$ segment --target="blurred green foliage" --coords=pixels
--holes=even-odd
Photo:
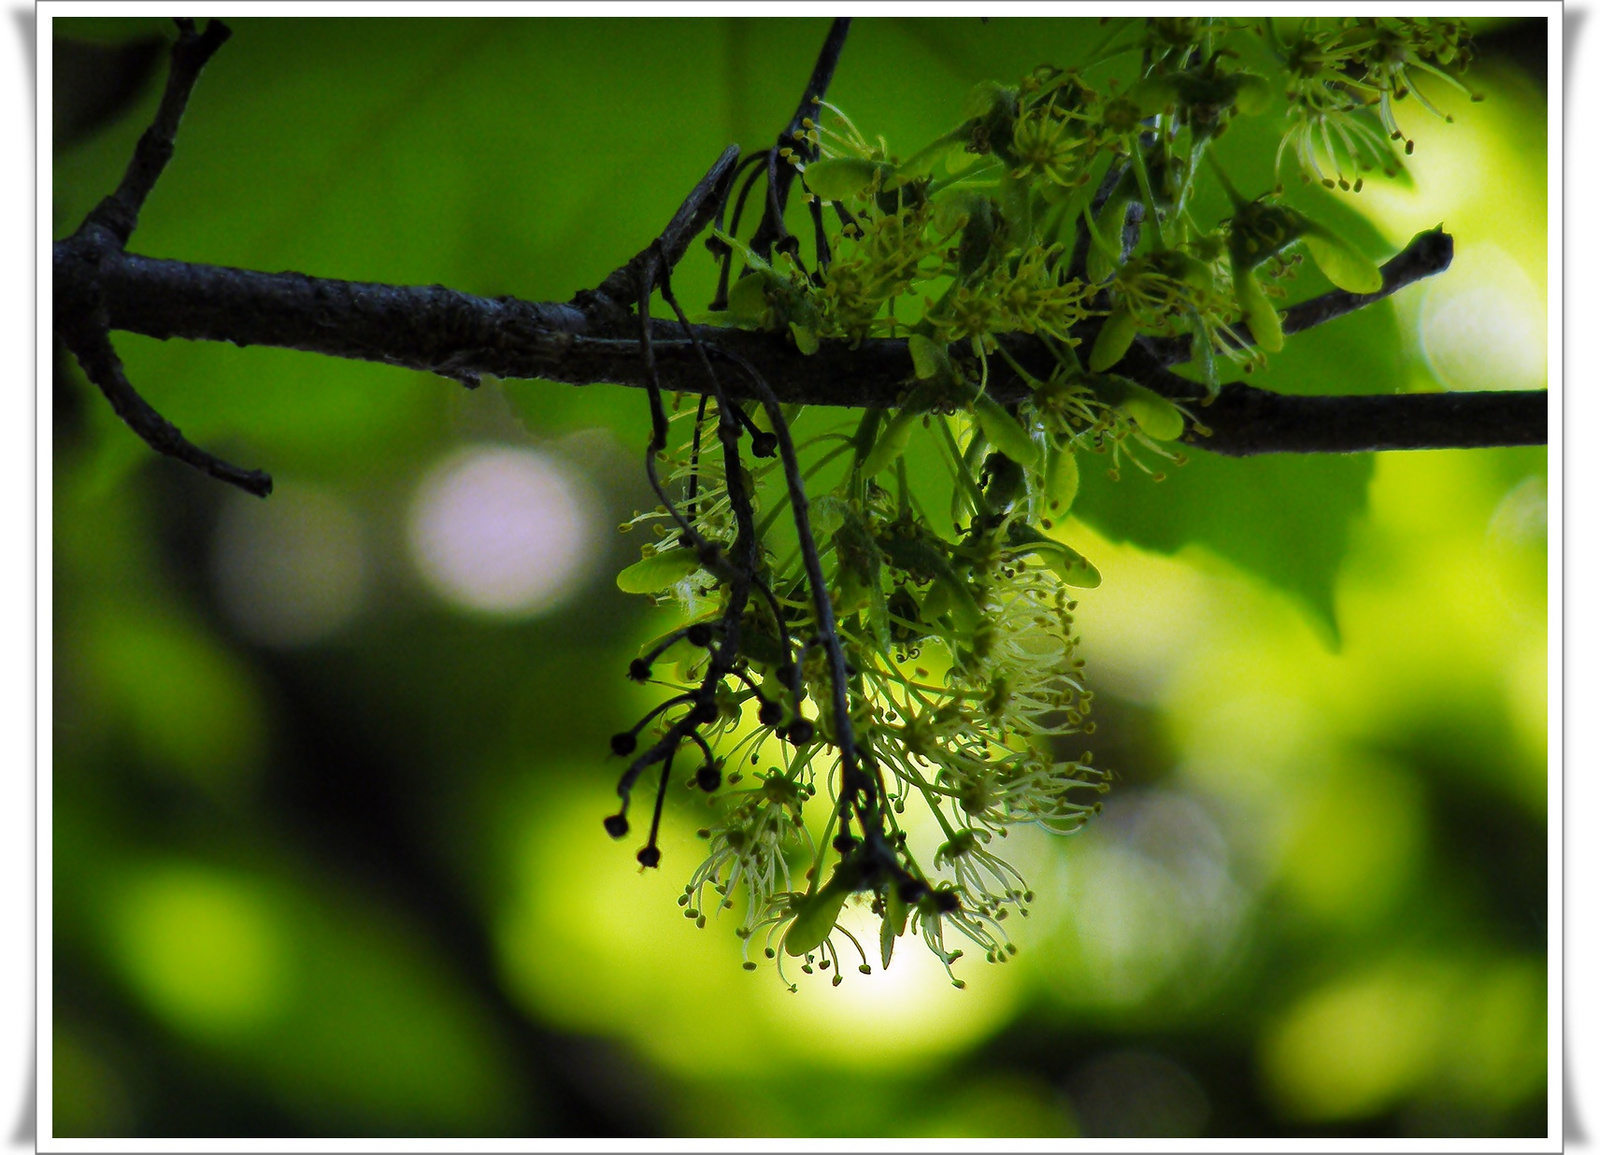
[[[1020,838],[1011,853],[1041,897],[1013,965],[972,970],[958,993],[923,952],[906,951],[887,972],[787,993],[769,973],[745,974],[726,928],[697,931],[673,903],[694,862],[703,805],[675,795],[665,821],[663,871],[645,874],[600,829],[614,788],[605,739],[646,704],[625,665],[668,621],[612,584],[633,549],[611,529],[651,500],[643,484],[644,398],[631,390],[488,382],[474,394],[427,375],[282,351],[117,337],[131,380],[196,442],[276,474],[279,502],[330,503],[365,576],[311,634],[271,630],[306,594],[261,559],[292,556],[296,523],[148,453],[64,359],[54,386],[53,1074],[54,1135],[1544,1135],[1547,1123],[1546,546],[1543,449],[1229,462],[1198,452],[1164,481],[1087,470],[1074,538],[1105,576],[1079,614],[1099,722],[1095,755],[1120,778],[1103,815],[1076,839]],[[649,240],[728,140],[759,148],[788,117],[827,25],[821,20],[244,20],[203,77],[132,248],[150,255],[559,301],[592,284]],[[1430,305],[1491,246],[1544,293],[1544,80],[1489,54],[1472,79],[1490,97],[1447,127],[1419,119],[1412,188],[1340,200],[1298,188],[1380,257],[1443,217],[1461,256],[1444,279],[1289,343],[1259,384],[1304,393],[1429,388]],[[408,534],[420,480],[462,445],[518,446],[560,465],[591,498],[582,580],[521,617],[469,613],[418,577]],[[904,150],[950,127],[971,84],[1073,59],[1101,34],[1089,20],[858,20],[830,95],[865,130]],[[56,152],[52,211],[60,237],[114,184],[159,92],[153,79],[109,120]],[[1274,137],[1264,123],[1241,122],[1217,147],[1242,185],[1269,188]],[[170,33],[160,20],[56,20],[56,39],[132,46]],[[709,297],[713,266],[692,253],[677,282],[686,302]],[[1462,155],[1495,174],[1465,188]]]

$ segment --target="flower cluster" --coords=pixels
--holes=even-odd
[[[1431,103],[1417,82],[1424,77],[1480,100],[1462,84],[1457,74],[1471,62],[1472,50],[1463,22],[1457,20],[1383,17],[1375,18],[1307,19],[1286,36],[1271,19],[1261,27],[1288,73],[1287,95],[1292,123],[1278,150],[1279,165],[1285,152],[1292,149],[1307,179],[1315,178],[1327,187],[1359,192],[1366,174],[1378,169],[1393,177],[1403,163],[1394,146],[1399,142],[1408,156],[1414,145],[1397,124],[1394,105],[1410,97],[1434,115],[1450,119]]]
[[[685,621],[642,649],[629,675],[670,688],[665,701],[612,743],[630,761],[608,829],[623,837],[630,789],[646,770],[661,769],[646,866],[658,864],[655,836],[676,757],[695,754],[692,784],[708,796],[704,861],[690,876],[679,903],[697,924],[731,911],[749,969],[765,957],[840,981],[842,963],[870,972],[869,950],[839,923],[851,903],[879,919],[878,959],[887,967],[900,937],[918,936],[948,969],[971,947],[992,963],[1016,953],[1009,931],[1034,894],[1002,852],[1008,832],[1023,824],[1070,835],[1097,813],[1111,778],[1080,745],[1095,730],[1074,623],[1077,591],[1098,586],[1100,573],[1065,541],[1083,462],[1108,455],[1111,472],[1147,453],[1182,465],[1173,444],[1198,425],[1195,414],[1118,371],[1132,354],[1186,348],[1204,386],[1219,390],[1218,362],[1249,369],[1284,344],[1276,301],[1302,249],[1340,289],[1372,294],[1384,283],[1375,262],[1316,221],[1268,196],[1243,197],[1208,150],[1235,117],[1265,114],[1273,89],[1231,44],[1255,28],[1281,55],[1291,127],[1285,141],[1311,172],[1334,184],[1389,157],[1394,104],[1471,55],[1456,23],[1405,20],[1303,21],[1286,38],[1275,22],[1185,18],[1117,21],[1094,55],[1071,70],[1041,65],[1013,87],[987,83],[971,94],[965,121],[903,161],[826,105],[772,159],[798,168],[818,232],[816,269],[806,269],[795,243],[758,253],[720,225],[713,242],[733,280],[718,320],[782,335],[806,355],[830,339],[905,338],[904,390],[899,405],[846,418],[709,395],[659,414],[649,467],[663,504],[633,520],[655,534],[618,585],[679,606]],[[1234,205],[1226,221],[1197,221],[1192,206],[1209,171]],[[1091,73],[1137,48],[1139,75],[1092,83]],[[988,385],[997,362],[1024,386],[1001,400]],[[840,223],[824,232],[824,204]]]

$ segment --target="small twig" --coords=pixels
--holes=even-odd
[[[740,150],[736,144],[730,144],[685,199],[658,238],[623,265],[608,275],[598,290],[616,302],[632,301],[646,265],[658,262],[667,272],[675,267],[693,240],[720,212],[735,176]]]
[[[104,394],[119,417],[153,449],[201,470],[209,475],[260,497],[267,497],[272,492],[272,479],[265,472],[237,467],[195,446],[143,399],[128,380],[103,324],[90,322],[73,324],[59,330],[64,342],[78,360],[86,375]]]
[[[1375,303],[1420,280],[1445,271],[1453,260],[1453,237],[1440,226],[1418,234],[1394,257],[1380,267],[1384,285],[1372,294],[1358,294],[1336,289],[1284,310],[1282,325],[1285,335],[1305,331]],[[1191,355],[1191,343],[1188,337],[1173,338],[1140,338],[1139,342],[1163,367],[1187,362]]]
[[[769,162],[769,192],[766,211],[750,242],[752,250],[763,258],[769,258],[773,244],[789,236],[782,218],[796,170],[793,165],[779,160],[778,149],[792,148],[805,162],[816,158],[817,150],[804,136],[803,120],[821,120],[820,103],[825,97],[850,28],[851,18],[841,16],[833,21],[794,115],[779,137]]]
[[[1376,302],[1419,280],[1446,271],[1453,260],[1453,237],[1439,226],[1416,235],[1401,252],[1381,267],[1383,287],[1371,294],[1358,294],[1335,290],[1289,308],[1285,312],[1282,324],[1284,334],[1289,335],[1312,328]]]
[[[133,388],[109,338],[110,326],[99,273],[106,261],[119,257],[137,227],[140,211],[173,155],[177,130],[200,72],[231,33],[219,20],[209,20],[204,34],[197,34],[191,20],[177,19],[179,37],[172,51],[167,83],[154,120],[140,138],[117,189],[91,210],[68,243],[65,263],[57,245],[56,267],[58,282],[63,265],[76,274],[77,297],[65,299],[59,284],[56,291],[56,329],[91,381],[103,392],[115,412],[153,449],[263,498],[273,486],[268,474],[235,466],[193,445]]]
[[[841,809],[846,798],[859,792],[865,800],[862,828],[868,829],[868,816],[877,826],[877,795],[871,779],[861,773],[848,702],[849,673],[809,517],[809,505],[796,449],[778,400],[755,367],[736,354],[723,353],[748,377],[767,413],[777,439],[817,627],[818,638],[829,661],[835,742],[839,749],[844,770],[841,782]]]
[[[138,140],[134,154],[116,191],[101,201],[87,216],[83,225],[105,227],[116,239],[119,247],[125,246],[136,228],[142,206],[173,155],[177,129],[200,71],[232,33],[221,21],[210,19],[203,34],[196,34],[192,20],[178,18],[179,37],[173,49],[167,83],[154,120]]]

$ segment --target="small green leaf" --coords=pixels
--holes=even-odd
[[[813,533],[819,540],[831,534],[843,524],[846,518],[852,515],[847,502],[840,497],[830,494],[823,494],[809,500],[810,524]]]
[[[1087,272],[1091,283],[1100,283],[1110,278],[1122,262],[1122,232],[1128,204],[1138,190],[1136,177],[1130,172],[1124,174],[1102,207],[1100,213],[1092,219],[1085,213],[1085,219],[1090,225],[1091,242],[1087,260]]]
[[[1098,570],[1083,556],[1064,544],[1053,542],[1054,548],[1039,548],[1039,555],[1054,571],[1065,584],[1080,588],[1097,588],[1103,581]]]
[[[1182,281],[1197,289],[1209,291],[1214,288],[1214,280],[1210,266],[1205,262],[1178,250],[1170,250],[1160,256],[1155,266],[1163,274]]]
[[[978,628],[983,616],[967,584],[947,568],[947,572],[934,579],[922,607],[924,619],[935,619],[948,615],[957,634],[968,638]]]
[[[1145,434],[1156,440],[1175,441],[1182,437],[1185,426],[1182,414],[1170,400],[1135,382],[1127,381],[1127,392],[1120,404],[1120,408],[1134,420]]]
[[[1264,295],[1256,279],[1253,269],[1242,269],[1236,262],[1234,271],[1236,299],[1244,315],[1256,344],[1266,351],[1275,353],[1282,350],[1284,341],[1281,324],[1277,311]]]
[[[958,274],[961,279],[969,278],[985,267],[995,248],[995,225],[993,203],[988,197],[984,196],[973,200],[958,248]]]
[[[822,889],[802,902],[799,912],[784,935],[783,950],[792,957],[800,957],[820,946],[834,928],[843,905],[850,892],[837,873]]]
[[[770,274],[755,272],[736,280],[730,289],[728,296],[729,311],[737,318],[746,321],[759,321],[767,308],[767,281]]]
[[[1137,322],[1125,298],[1117,304],[1101,328],[1090,354],[1089,365],[1093,372],[1102,372],[1119,362],[1130,347],[1137,333]]]
[[[1043,490],[1047,515],[1052,518],[1063,518],[1070,510],[1079,488],[1079,471],[1075,455],[1070,447],[1052,440],[1046,451]]]
[[[1024,248],[1033,227],[1032,200],[1032,182],[1026,179],[1019,179],[1008,169],[1002,176],[996,194],[1004,229],[1004,235],[1008,244]]]
[[[1176,103],[1178,95],[1170,78],[1160,75],[1154,74],[1138,81],[1126,92],[1126,98],[1134,103],[1143,117],[1154,116]]]
[[[1031,553],[1035,554],[1050,567],[1065,584],[1080,588],[1096,588],[1101,582],[1101,576],[1096,568],[1073,549],[1019,522],[1013,522],[1008,529],[1006,551],[1008,557],[1022,556]]]
[[[1383,285],[1382,273],[1375,262],[1349,245],[1334,233],[1319,226],[1311,226],[1302,237],[1308,252],[1320,270],[1335,286],[1348,292],[1366,294],[1377,292]]]
[[[855,196],[867,188],[881,169],[889,169],[888,165],[857,157],[822,158],[808,164],[804,172],[805,185],[816,195],[828,201],[843,201]]]
[[[797,349],[804,355],[811,355],[816,353],[820,346],[819,340],[815,332],[809,327],[790,321],[789,327]]]
[[[872,477],[890,465],[904,453],[910,437],[921,414],[910,410],[902,409],[895,414],[886,425],[880,428],[877,439],[861,465],[864,477]]]
[[[981,118],[989,113],[997,103],[1003,103],[1008,99],[1015,99],[1015,92],[1007,89],[998,82],[991,80],[980,81],[969,91],[963,102],[963,114],[971,119]]]
[[[974,414],[984,434],[992,445],[1014,461],[1029,469],[1037,468],[1038,448],[1022,425],[988,394],[980,394],[973,402]]]
[[[1238,112],[1247,116],[1256,116],[1267,110],[1271,101],[1271,87],[1265,78],[1252,73],[1242,72],[1236,76],[1235,106]]]
[[[702,568],[696,551],[680,548],[657,553],[632,564],[618,574],[616,584],[623,593],[648,594],[669,588]]]
[[[908,338],[908,349],[912,357],[916,376],[920,381],[933,378],[949,368],[948,356],[945,349],[921,334],[913,333]]]

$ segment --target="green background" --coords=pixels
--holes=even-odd
[[[277,478],[264,504],[151,455],[58,351],[53,456],[53,1118],[54,1135],[1543,1136],[1547,1089],[1546,533],[1544,449],[1230,461],[1197,452],[1163,482],[1086,467],[1079,516],[1063,532],[1106,578],[1079,601],[1101,763],[1118,775],[1104,815],[1071,840],[1019,834],[1008,849],[1041,897],[1012,964],[961,963],[958,993],[924,951],[904,949],[888,971],[786,992],[770,972],[744,973],[730,925],[697,932],[672,902],[694,865],[705,804],[681,791],[668,803],[662,870],[645,875],[599,825],[615,801],[607,740],[655,701],[623,676],[629,659],[673,619],[612,583],[638,546],[614,527],[653,503],[641,475],[646,400],[634,390],[488,381],[476,393],[425,374],[282,351],[114,337],[133,383],[195,442]],[[591,285],[649,241],[727,142],[761,148],[791,115],[826,20],[242,20],[203,77],[130,249],[153,256],[557,301]],[[1332,393],[1544,384],[1545,133],[1542,21],[1488,28],[1476,106],[1430,87],[1456,125],[1402,104],[1402,125],[1419,140],[1411,187],[1336,200],[1290,182],[1289,196],[1381,259],[1441,219],[1458,240],[1457,265],[1436,283],[1296,339],[1256,384]],[[570,479],[591,546],[562,601],[522,616],[471,610],[420,575],[408,535],[427,476],[454,455],[508,447]],[[829,98],[903,156],[956,122],[970,85],[1074,61],[1106,33],[1092,21],[857,20]],[[159,95],[165,21],[56,20],[54,234],[65,237],[116,180]],[[1270,189],[1278,123],[1239,121],[1216,148],[1240,188]],[[1449,356],[1487,317],[1533,317],[1499,361]],[[713,270],[697,247],[676,282],[686,303],[709,298]]]

